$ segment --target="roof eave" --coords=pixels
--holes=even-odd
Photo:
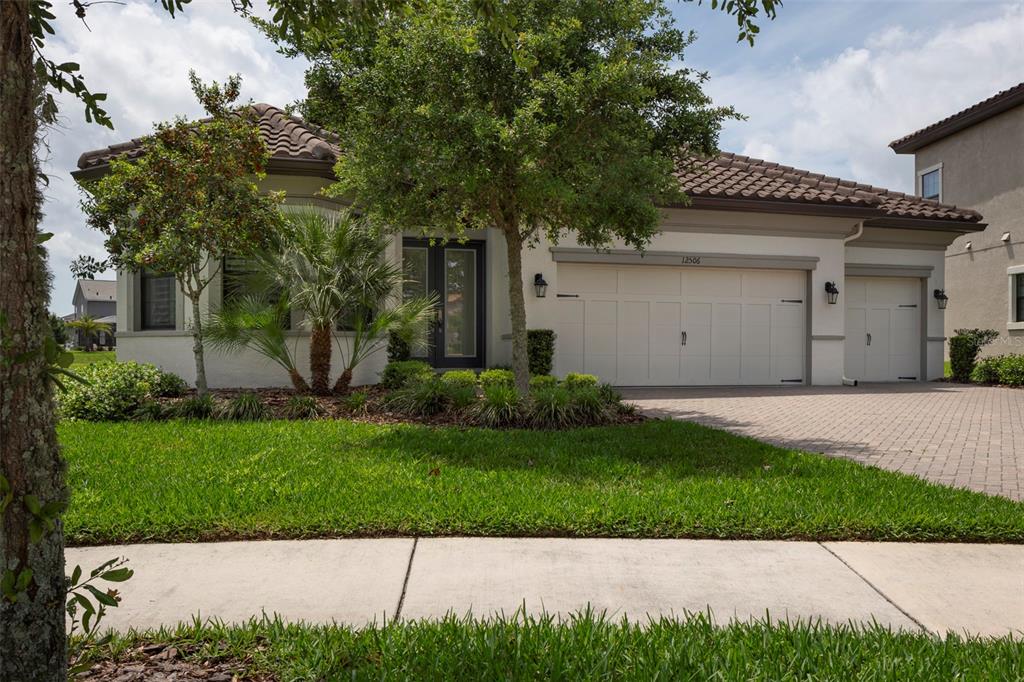
[[[336,179],[333,169],[335,163],[330,160],[308,159],[296,159],[280,157],[272,157],[269,161],[266,169],[268,174],[321,177],[332,180]],[[110,172],[110,163],[104,163],[82,169],[78,169],[71,171],[72,178],[79,182],[96,180],[101,178]]]
[[[987,224],[982,222],[969,222],[961,220],[956,220],[932,218],[905,218],[889,216],[865,220],[865,227],[879,227],[941,231],[962,234],[986,230]]]
[[[1024,103],[1024,87],[990,103],[959,115],[954,115],[951,119],[894,141],[889,144],[895,153],[900,154],[913,153],[922,148],[969,127],[975,125]]]
[[[688,204],[672,204],[664,207],[669,208],[689,208],[698,209],[743,211],[765,213],[823,216],[868,219],[886,215],[880,208],[862,205],[842,205],[727,197],[713,197],[691,196]]]

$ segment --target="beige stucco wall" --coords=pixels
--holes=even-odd
[[[1024,353],[1024,329],[1012,329],[1007,268],[1024,264],[1024,106],[1019,106],[920,149],[914,154],[917,172],[942,163],[942,202],[972,208],[980,212],[988,226],[986,230],[959,237],[946,252],[946,291],[950,298],[946,314],[945,334],[950,337],[956,328],[991,328],[1000,331],[1000,338],[985,350],[985,354]],[[1005,232],[1011,233],[1007,243],[1000,239]],[[964,248],[968,240],[973,244],[970,250]]]

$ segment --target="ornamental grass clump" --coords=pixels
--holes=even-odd
[[[199,396],[193,396],[186,398],[175,405],[172,411],[172,416],[185,420],[204,420],[209,419],[213,416],[215,408],[214,400],[210,394],[206,394]]]
[[[257,394],[250,392],[246,392],[238,395],[218,405],[215,411],[216,418],[229,421],[262,421],[270,419],[272,415],[270,411]]]
[[[513,426],[519,423],[524,411],[523,399],[510,381],[508,384],[502,383],[497,383],[486,386],[483,390],[483,397],[473,408],[471,415],[474,422],[482,426],[493,428]]]
[[[396,391],[387,399],[388,406],[399,412],[413,416],[424,417],[430,417],[444,412],[450,406],[449,389],[439,379],[433,377],[429,379],[417,382],[410,386]]]
[[[558,386],[535,388],[531,394],[527,416],[527,422],[531,427],[543,429],[557,429],[566,428],[576,425],[576,412],[572,403],[572,396],[568,389]]]
[[[282,414],[286,419],[295,420],[314,420],[320,418],[325,414],[315,397],[307,395],[293,395],[288,398],[283,407]]]

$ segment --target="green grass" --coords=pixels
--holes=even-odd
[[[944,363],[944,378],[948,378],[952,377],[951,362],[947,359]]]
[[[931,484],[919,479],[841,460],[783,449],[691,423],[662,421],[560,432],[500,431],[326,421],[302,422],[272,421],[252,423],[196,422],[118,423],[65,422],[57,430],[68,460],[72,502],[64,520],[71,544],[271,537],[422,535],[675,537],[989,541],[1024,542],[1024,503]]]
[[[95,363],[102,362],[112,362],[116,361],[116,351],[69,351],[74,355],[74,360],[70,368],[71,370]]]
[[[1024,677],[1024,645],[1008,637],[989,639],[948,636],[945,640],[918,633],[895,633],[877,626],[866,627],[754,623],[715,627],[701,614],[684,621],[662,619],[638,626],[583,613],[559,625],[548,618],[521,618],[478,621],[450,618],[440,622],[397,623],[357,630],[336,626],[285,625],[271,619],[238,626],[183,626],[177,629],[116,637],[106,654],[126,658],[142,642],[172,643],[190,662],[236,660],[236,673],[271,674],[280,680],[399,679],[422,680],[791,680],[1012,680]]]

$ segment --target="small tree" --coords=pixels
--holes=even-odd
[[[673,66],[694,38],[673,26],[671,16],[661,0],[586,0],[570,3],[511,0],[504,9],[516,19],[517,44],[510,50],[467,1],[449,0],[424,5],[417,12],[396,14],[377,32],[374,44],[336,52],[306,75],[311,88],[307,108],[339,132],[345,149],[336,167],[338,195],[353,196],[381,225],[457,238],[474,228],[497,227],[506,241],[514,368],[518,390],[527,391],[529,374],[521,252],[543,236],[553,243],[572,231],[581,244],[602,248],[617,239],[642,250],[656,234],[660,217],[659,205],[685,202],[673,174],[694,155],[714,154],[722,120],[735,115],[731,109],[714,107],[700,88],[706,76]]]
[[[211,117],[197,124],[178,118],[174,123],[157,125],[154,134],[143,141],[143,155],[135,161],[113,160],[110,174],[86,188],[90,195],[81,203],[91,226],[107,235],[106,245],[113,266],[130,272],[145,268],[174,274],[191,304],[197,392],[204,394],[207,388],[205,369],[200,296],[217,274],[224,254],[245,255],[267,244],[284,223],[278,207],[284,196],[277,193],[261,194],[253,178],[263,178],[269,155],[248,107],[232,108],[239,95],[240,77],[230,77],[224,86],[202,84],[193,71],[190,76],[193,91]]]
[[[68,322],[67,326],[71,327],[79,331],[83,338],[83,345],[86,350],[90,350],[92,339],[100,333],[112,333],[112,328],[109,324],[99,321],[88,315],[84,315],[76,320]]]
[[[65,321],[60,317],[50,312],[49,317],[49,322],[54,341],[59,346],[63,346],[67,341],[67,333]]]

